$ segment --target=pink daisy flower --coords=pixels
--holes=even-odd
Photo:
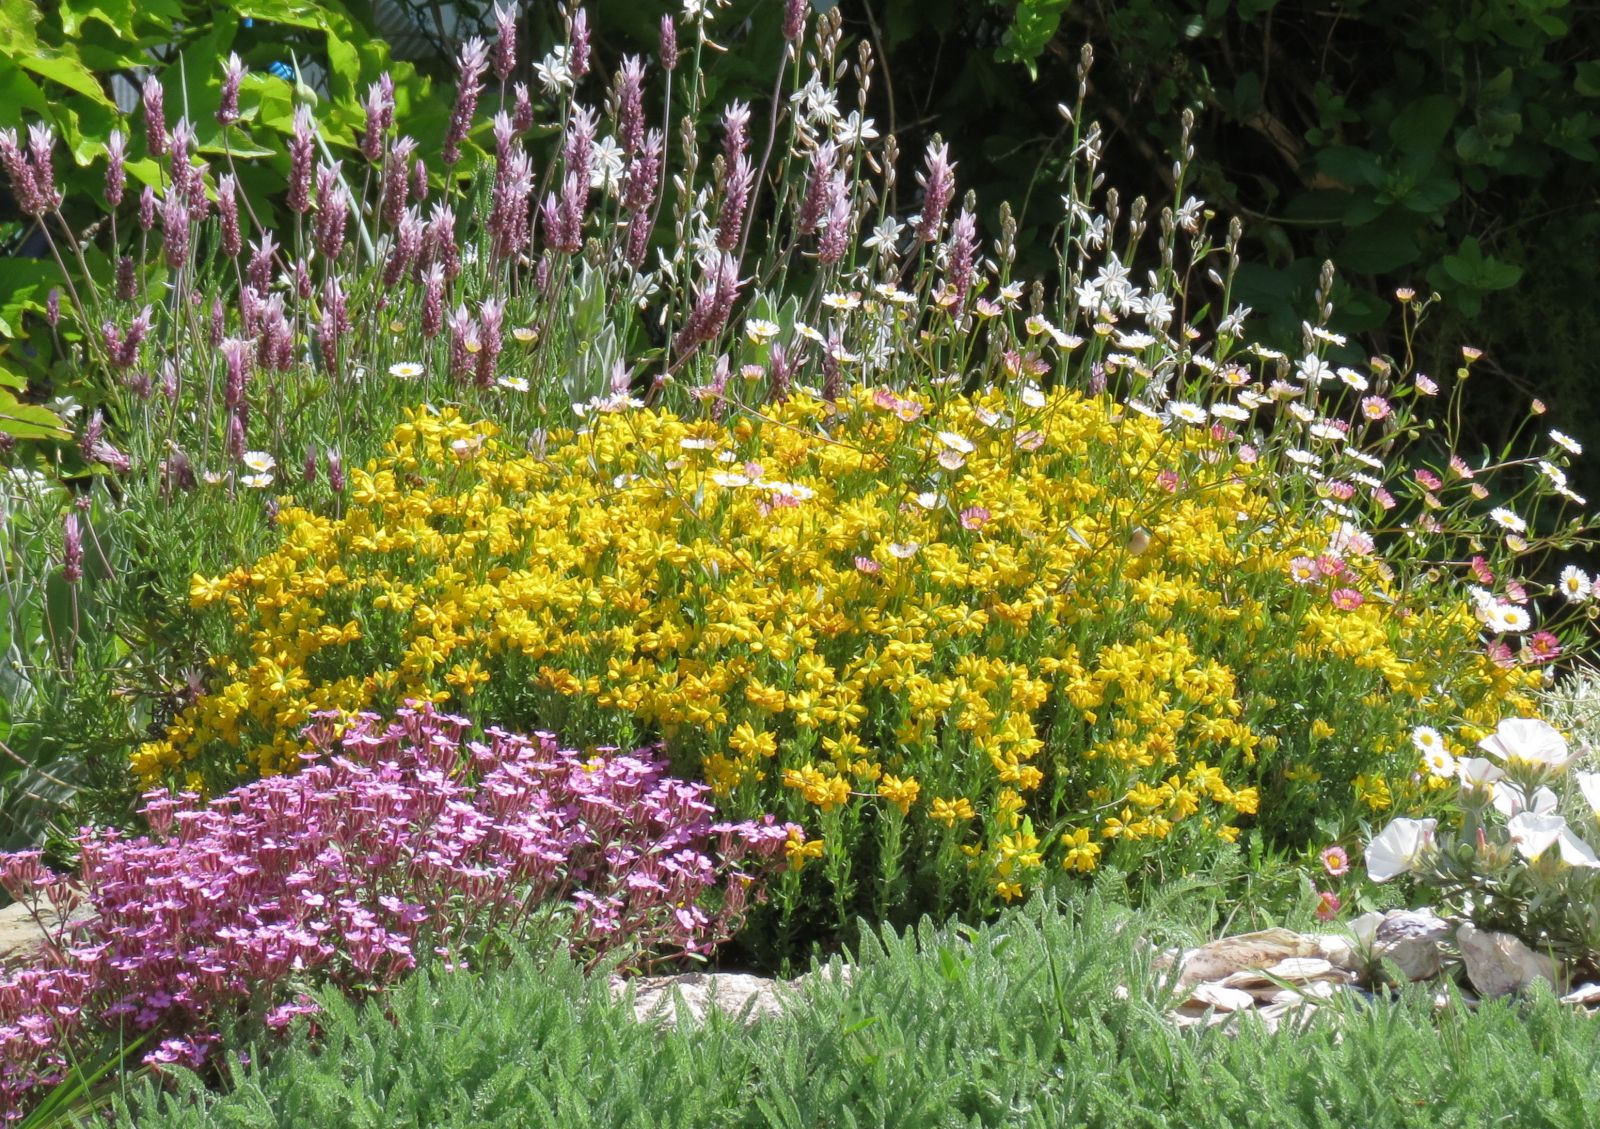
[[[1333,845],[1326,848],[1320,853],[1319,858],[1326,872],[1332,877],[1341,877],[1349,872],[1350,864],[1348,855],[1344,848]]]
[[[1363,605],[1364,598],[1359,591],[1349,588],[1340,588],[1333,591],[1330,595],[1330,600],[1336,608],[1346,611],[1353,611]]]

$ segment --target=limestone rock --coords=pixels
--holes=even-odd
[[[1480,996],[1487,998],[1501,996],[1524,990],[1537,980],[1542,979],[1552,986],[1556,983],[1556,968],[1551,958],[1533,951],[1513,935],[1483,931],[1466,922],[1458,930],[1456,936],[1467,977]]]
[[[773,979],[738,973],[708,973],[693,972],[674,976],[644,977],[629,981],[612,980],[612,992],[619,997],[631,986],[633,990],[633,1010],[638,1021],[674,1025],[681,1014],[676,1000],[681,996],[687,1018],[696,1025],[703,1023],[712,1009],[749,1022],[782,1013],[783,1003],[779,996],[780,982]]]
[[[1443,962],[1443,946],[1450,939],[1450,925],[1430,910],[1412,911],[1397,910],[1386,913],[1374,932],[1371,948],[1373,958],[1392,962],[1411,981],[1426,980],[1439,975]]]

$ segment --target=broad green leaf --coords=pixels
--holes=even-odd
[[[33,49],[13,57],[18,65],[43,78],[53,81],[106,107],[115,110],[115,104],[106,94],[95,77],[75,55],[70,55],[51,48],[36,45]]]
[[[1333,259],[1342,267],[1358,274],[1381,274],[1395,269],[1412,260],[1420,251],[1414,234],[1419,221],[1413,214],[1392,210],[1373,222],[1352,230],[1335,252]]]
[[[42,89],[19,68],[8,65],[0,65],[0,127],[18,127],[29,119],[25,111],[48,116],[50,109],[50,102]]]
[[[0,389],[0,432],[19,438],[65,440],[70,439],[71,435],[54,413],[44,406],[20,403],[9,390]]]
[[[1454,121],[1458,108],[1456,100],[1444,95],[1431,95],[1408,103],[1392,120],[1389,127],[1389,136],[1400,148],[1410,154],[1431,158],[1443,144]]]
[[[1333,146],[1321,151],[1317,156],[1317,164],[1321,170],[1346,185],[1353,187],[1363,186],[1378,187],[1383,183],[1384,173],[1378,157],[1370,151],[1349,146]]]

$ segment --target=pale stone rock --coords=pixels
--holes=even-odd
[[[1469,922],[1460,926],[1456,935],[1467,977],[1481,997],[1490,998],[1522,991],[1540,979],[1553,986],[1556,982],[1556,966],[1549,957],[1533,951],[1513,935],[1479,930]]]
[[[1372,957],[1392,962],[1411,981],[1425,980],[1439,975],[1443,964],[1443,946],[1450,938],[1450,925],[1430,910],[1412,911],[1395,911],[1386,914],[1376,928],[1371,946]]]

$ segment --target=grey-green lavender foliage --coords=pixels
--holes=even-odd
[[[822,976],[789,1015],[744,1029],[735,1019],[714,1018],[700,1028],[660,1030],[635,1022],[600,979],[587,979],[569,962],[522,956],[503,971],[419,977],[390,1001],[390,1012],[329,999],[316,1043],[303,1036],[268,1060],[238,1068],[223,1098],[190,1080],[163,1097],[149,1081],[117,1104],[121,1122],[147,1129],[290,1126],[673,1126],[1116,1126],[1121,1127],[1584,1126],[1600,1093],[1600,1044],[1591,1021],[1548,996],[1434,1012],[1431,996],[1415,995],[1328,1008],[1302,1032],[1270,1034],[1248,1021],[1235,1032],[1177,1032],[1163,1024],[1156,1001],[1159,981],[1138,955],[1135,937],[1152,929],[1143,917],[1093,898],[1065,910],[1039,900],[991,925],[868,934],[848,985]]]

